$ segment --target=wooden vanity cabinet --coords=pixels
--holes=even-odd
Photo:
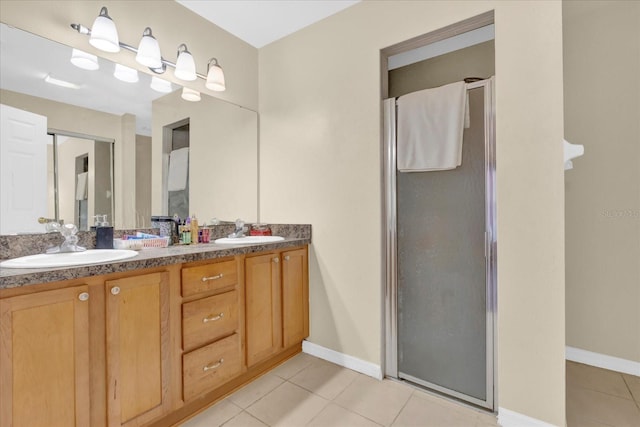
[[[279,253],[262,254],[245,258],[245,299],[246,321],[246,351],[247,365],[250,367],[276,353],[282,348],[282,319],[281,314],[282,300],[280,270],[280,257]]]
[[[274,252],[245,258],[246,347],[247,365],[250,367],[291,346],[299,343],[309,335],[308,312],[308,262],[307,247],[291,250]]]
[[[306,246],[296,248],[110,274],[36,285],[0,291],[0,426],[86,426],[97,427],[174,425],[300,351],[300,343],[308,334],[308,256]]]
[[[243,297],[241,283],[242,272],[239,268],[240,262],[235,258],[186,266],[182,268],[181,290],[182,294],[182,365],[183,399],[187,402],[215,389],[244,371],[243,348],[243,316],[244,312],[242,304]]]
[[[298,344],[309,336],[309,298],[308,275],[308,259],[307,246],[296,250],[286,251],[281,254],[282,276],[282,297],[283,305],[282,310],[283,322],[283,344],[285,348]]]
[[[139,426],[169,411],[170,403],[168,396],[170,364],[169,331],[169,272],[159,272],[105,281],[106,329],[107,418],[109,426]]]
[[[88,286],[84,285],[0,299],[0,426],[48,426],[77,426],[82,427],[90,425],[89,338],[89,299]]]

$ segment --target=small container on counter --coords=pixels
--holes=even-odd
[[[272,232],[268,224],[253,224],[251,227],[250,231],[250,235],[253,236],[271,236]]]

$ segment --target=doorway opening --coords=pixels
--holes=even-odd
[[[386,376],[415,384],[448,396],[491,410],[497,407],[495,385],[495,306],[496,284],[495,155],[493,86],[494,80],[493,11],[484,14],[381,51],[384,137],[383,144],[383,217],[385,245],[384,273],[384,370]],[[398,169],[396,135],[396,99],[407,94],[443,86],[459,81],[466,90],[470,120],[468,129],[464,129],[461,166],[449,170],[407,173]]]

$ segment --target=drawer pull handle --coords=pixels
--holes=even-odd
[[[114,286],[110,291],[112,295],[118,295],[120,292],[120,288],[118,286]]]
[[[218,362],[204,366],[203,369],[204,372],[206,372],[210,370],[215,369],[219,367],[223,364],[224,360],[222,357]]]
[[[279,259],[280,258],[276,257],[274,259],[273,257],[273,262],[275,263],[279,263]]]
[[[221,273],[219,274],[214,276],[206,277],[202,277],[201,281],[203,282],[207,282],[208,281],[221,279],[223,276],[223,274]]]
[[[89,298],[89,293],[87,292],[83,292],[78,295],[78,299],[83,302],[88,300]]]
[[[217,315],[211,315],[207,317],[203,318],[203,323],[206,323],[211,321],[215,321],[219,320],[224,317],[224,313],[222,312]]]
[[[284,258],[285,261],[289,261],[290,260],[290,256],[288,255],[287,254]]]

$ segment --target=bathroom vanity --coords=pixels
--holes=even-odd
[[[0,426],[166,426],[176,424],[300,351],[302,340],[308,336],[308,252],[310,235],[302,238],[290,238],[272,244],[227,246],[210,244],[142,250],[137,257],[115,263],[23,272],[4,269],[0,270]]]

